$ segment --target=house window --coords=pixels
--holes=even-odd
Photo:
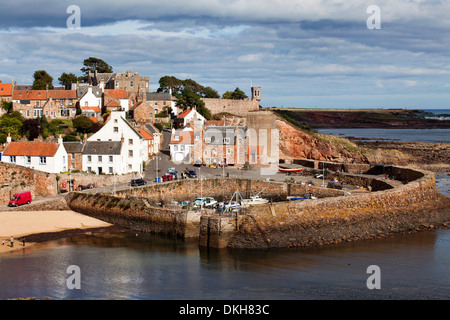
[[[130,87],[133,87],[134,86],[134,82],[132,81],[130,81]]]
[[[88,107],[88,101],[86,101],[85,104],[86,107]]]
[[[71,163],[71,169],[74,170],[75,170],[75,164],[73,163]]]
[[[133,150],[129,150],[129,151],[128,154],[129,152],[129,157],[133,157]]]
[[[205,140],[206,143],[211,143],[211,137],[206,137]]]
[[[109,174],[113,174],[113,167],[109,167]]]
[[[129,139],[129,145],[133,145],[133,139]]]
[[[150,113],[149,116],[150,119],[154,118],[153,117],[153,113]]]
[[[75,154],[73,153],[71,153],[71,159],[74,160],[75,158]]]
[[[207,156],[208,153],[205,149],[204,155]]]
[[[184,145],[180,145],[180,151],[184,151]]]
[[[92,172],[92,168],[90,167],[88,167],[87,170],[88,173],[91,173]]]
[[[98,156],[98,162],[101,163],[102,161],[102,156]]]
[[[26,110],[26,116],[29,117],[30,117],[30,110]]]
[[[109,156],[109,162],[112,163],[113,161],[113,156]]]
[[[42,165],[45,165],[46,163],[46,157],[45,156],[41,156],[40,158],[40,162],[38,162]]]
[[[118,131],[118,127],[114,127],[113,130],[116,134]]]
[[[155,106],[159,105],[158,104],[157,100],[156,102],[155,100]]]
[[[163,101],[163,105],[166,106],[166,101]]]
[[[231,149],[229,147],[227,150],[227,154],[231,154]]]
[[[90,156],[87,156],[87,161],[90,163],[92,160],[92,156],[88,155]]]
[[[120,86],[120,85],[119,81],[116,81],[115,84],[116,88],[119,88]]]
[[[228,137],[224,138],[223,143],[225,144],[229,144],[230,143],[230,139],[231,138]]]
[[[26,164],[31,164],[31,156],[26,156]]]
[[[132,169],[132,165],[130,164],[128,164],[128,170],[131,171]]]

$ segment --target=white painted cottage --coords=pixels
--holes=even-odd
[[[87,141],[121,142],[122,143],[121,147],[120,158],[114,159],[113,173],[124,174],[134,172],[143,173],[143,163],[149,161],[148,149],[149,151],[148,140],[142,135],[126,120],[125,111],[112,111],[108,120],[100,130],[87,139]],[[102,169],[102,173],[109,173],[109,166],[107,171]],[[83,162],[84,160],[85,153],[83,151]],[[83,168],[85,168],[85,164],[83,164]]]
[[[7,137],[7,143],[3,152],[1,160],[3,162],[14,164],[50,173],[58,173],[68,171],[68,155],[62,142],[62,138],[58,138],[58,142],[46,142],[37,140],[33,141],[25,141],[11,142],[11,138]]]

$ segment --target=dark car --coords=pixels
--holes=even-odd
[[[187,170],[186,174],[187,174],[188,177],[193,178],[197,178],[197,175],[195,170]]]
[[[133,186],[141,186],[147,184],[147,181],[146,181],[142,179],[133,179],[132,181],[131,179],[130,185]]]

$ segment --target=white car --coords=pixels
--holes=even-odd
[[[202,198],[198,198],[194,201],[194,205],[195,207],[199,207],[202,206],[206,208],[214,206],[217,202],[214,198],[208,197],[204,197]]]

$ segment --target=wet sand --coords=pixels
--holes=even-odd
[[[92,230],[109,228],[111,225],[105,222],[69,210],[67,211],[12,211],[0,212],[0,254],[28,247],[40,242],[77,234],[81,231],[84,233]],[[11,245],[11,236],[14,238],[13,245]],[[22,238],[25,238],[25,245],[23,245]]]

